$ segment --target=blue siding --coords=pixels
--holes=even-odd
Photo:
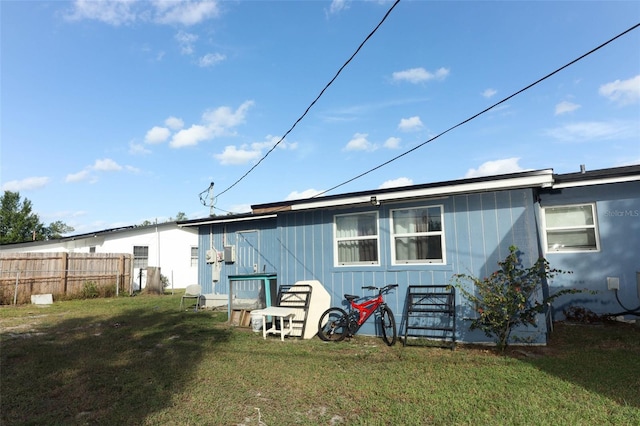
[[[448,284],[455,273],[485,276],[497,269],[497,262],[507,255],[509,246],[515,244],[524,252],[526,261],[532,264],[539,255],[536,219],[536,207],[532,190],[517,190],[461,195],[435,199],[381,205],[376,208],[379,215],[379,239],[380,265],[336,266],[334,262],[334,215],[370,211],[373,207],[345,209],[322,209],[300,212],[280,212],[276,218],[200,226],[200,252],[199,279],[205,293],[228,293],[228,276],[245,273],[257,263],[260,271],[277,273],[279,284],[291,284],[301,280],[319,280],[332,295],[332,305],[341,306],[344,293],[365,294],[361,287],[368,285],[381,286],[390,283],[398,283],[400,287],[386,298],[400,325],[404,309],[405,296],[409,285],[425,285]],[[444,216],[445,264],[405,265],[392,263],[390,210],[425,206],[442,206]],[[212,266],[205,263],[204,254],[212,238],[216,250],[222,250],[225,245],[239,246],[238,234],[255,230],[256,252],[239,253],[236,263],[222,265],[220,283],[212,283]],[[469,319],[474,314],[458,292],[458,339],[464,341],[489,341],[482,333],[469,333]],[[524,333],[536,341],[544,341],[546,326]],[[365,334],[376,334],[372,320],[360,330]]]
[[[640,268],[640,182],[630,182],[613,185],[604,185],[575,188],[567,188],[551,193],[541,193],[541,207],[587,203],[595,203],[600,240],[600,252],[559,253],[546,253],[546,257],[553,267],[573,271],[573,274],[559,276],[550,283],[550,292],[563,288],[581,288],[597,291],[597,295],[580,294],[559,299],[555,307],[555,318],[563,318],[563,311],[571,305],[584,307],[598,314],[620,313],[624,310],[615,297],[615,292],[607,289],[607,277],[616,277],[620,279],[620,288],[618,295],[623,305],[631,309],[640,307],[640,284],[636,275]],[[540,229],[541,235],[545,229]]]

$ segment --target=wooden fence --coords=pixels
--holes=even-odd
[[[77,253],[57,252],[55,253],[0,253],[0,304],[30,303],[31,295],[40,294],[52,294],[54,299],[67,298],[79,295],[91,288],[98,291],[102,294],[107,293],[106,289],[115,294],[132,291],[132,274],[133,256],[129,254],[95,253]]]

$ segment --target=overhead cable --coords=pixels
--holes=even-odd
[[[307,108],[304,112],[275,144],[268,150],[264,156],[245,173],[231,185],[219,193],[218,197],[230,190],[239,183],[266,159],[269,154],[276,149],[276,148],[291,132],[297,125],[307,114],[333,82],[334,82],[344,69],[353,59],[367,42],[380,27],[400,1],[401,0],[396,0],[386,13],[382,19],[363,41],[349,58],[340,68],[334,76],[325,86]]]
[[[561,67],[530,84],[514,93],[497,102],[485,109],[449,128],[433,137],[406,151],[358,175],[315,195],[310,198],[316,198],[356,180],[397,160],[411,153],[451,131],[471,121],[498,106],[533,87],[568,67],[583,59],[609,44],[640,26],[640,22],[605,42]]]

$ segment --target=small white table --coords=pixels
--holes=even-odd
[[[278,307],[272,306],[264,309],[251,311],[251,314],[259,314],[262,318],[263,338],[266,339],[267,334],[280,334],[281,340],[284,341],[284,335],[291,335],[293,331],[293,319],[296,313],[295,309],[283,307]],[[267,329],[267,322],[265,318],[269,316],[273,317],[272,325],[271,328]],[[279,318],[280,327],[279,331],[276,327],[276,318]],[[285,330],[284,323],[286,319],[289,324]]]

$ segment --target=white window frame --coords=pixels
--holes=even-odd
[[[438,204],[440,205],[427,205],[408,208],[404,208],[392,209],[390,212],[390,231],[391,259],[392,265],[446,265],[446,254],[444,212],[444,205]],[[439,236],[441,241],[442,259],[434,260],[406,260],[398,261],[396,255],[396,246],[395,242],[397,238],[415,237],[417,236]],[[394,212],[422,209],[433,209],[438,208],[440,211],[441,231],[413,232],[396,234],[394,230]]]
[[[132,251],[134,255],[133,266],[135,268],[147,268],[149,263],[149,246],[134,246]],[[136,253],[136,249],[146,249],[146,256],[141,255],[140,253]],[[142,267],[141,264],[145,264]]]
[[[190,266],[193,267],[197,267],[198,265],[198,246],[191,246],[190,249]],[[195,250],[195,254],[194,252]]]
[[[542,207],[542,215],[543,231],[544,247],[545,253],[571,253],[600,252],[600,243],[598,221],[597,211],[595,203],[576,203],[578,204],[556,205]],[[589,248],[583,249],[579,248],[565,249],[567,250],[549,248],[548,237],[548,231],[569,230],[573,229],[594,229],[595,248]],[[551,228],[547,226],[547,209],[568,208],[573,208],[586,207],[586,206],[590,207],[592,211],[593,221],[593,225],[580,225],[556,227]]]
[[[333,235],[334,257],[334,265],[339,267],[358,266],[380,266],[380,230],[379,215],[377,211],[367,211],[365,212],[352,213],[346,214],[334,215],[334,220],[333,227],[334,231]],[[375,215],[376,230],[376,234],[372,236],[362,236],[338,237],[337,221],[339,217],[370,215]],[[344,241],[354,241],[354,240],[358,241],[369,240],[376,240],[376,261],[339,262],[339,242]]]

